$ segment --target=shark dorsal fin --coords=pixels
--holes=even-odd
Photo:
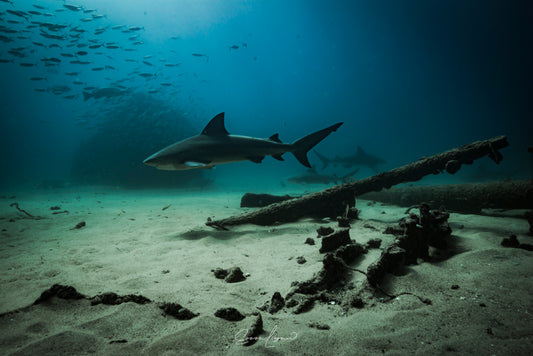
[[[282,142],[279,138],[279,134],[277,133],[269,137],[269,140],[279,143],[283,143]]]
[[[215,136],[225,136],[229,135],[229,134],[225,127],[224,120],[224,112],[217,114],[208,124],[207,124],[202,132],[202,135]]]

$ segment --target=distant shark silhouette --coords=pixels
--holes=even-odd
[[[307,157],[307,152],[334,131],[338,129],[343,123],[341,122],[306,136],[290,144],[281,143],[277,133],[266,139],[256,138],[245,136],[230,135],[227,131],[224,124],[224,113],[220,113],[209,122],[200,135],[194,136],[169,146],[148,157],[143,163],[158,169],[167,170],[208,169],[214,167],[215,165],[248,160],[257,163],[261,163],[265,156],[269,155],[278,160],[283,161],[282,155],[287,152],[291,152],[301,164],[307,167],[311,167]]]
[[[348,156],[343,157],[337,156],[332,159],[326,157],[320,154],[314,149],[314,152],[323,164],[322,170],[329,165],[339,165],[345,168],[348,168],[358,166],[365,166],[370,168],[375,171],[377,171],[377,166],[386,162],[384,159],[366,153],[359,145],[355,154]]]
[[[332,176],[319,174],[314,168],[309,168],[306,173],[301,175],[288,178],[287,181],[294,184],[315,184],[346,183],[350,181],[353,175],[354,175],[360,170],[358,168],[347,174],[343,176],[339,177],[335,175]]]

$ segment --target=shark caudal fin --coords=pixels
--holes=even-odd
[[[342,122],[333,125],[329,127],[308,135],[296,141],[292,144],[293,148],[291,151],[298,161],[303,165],[309,168],[311,167],[307,157],[307,152],[325,138],[331,133],[337,130],[343,123]]]

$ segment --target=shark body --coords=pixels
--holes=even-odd
[[[290,144],[281,142],[277,133],[266,139],[235,135],[229,134],[224,125],[224,113],[220,113],[211,120],[200,134],[178,142],[159,151],[147,158],[143,163],[158,169],[167,170],[207,169],[212,168],[216,165],[247,160],[257,163],[261,163],[265,156],[269,155],[278,160],[283,161],[282,155],[290,151],[302,165],[311,168],[307,156],[307,152],[331,133],[337,130],[341,126],[342,122],[306,136]]]
[[[329,158],[319,153],[315,150],[314,152],[323,164],[323,169],[330,165],[341,166],[345,168],[355,167],[360,166],[365,166],[377,172],[378,170],[378,166],[386,162],[382,158],[369,154],[363,150],[359,145],[355,154],[343,157],[337,156],[334,158]]]
[[[312,184],[327,184],[336,183],[334,184],[342,183],[346,183],[352,180],[354,175],[360,170],[357,168],[351,172],[343,176],[339,176],[335,175],[332,176],[319,174],[314,168],[309,168],[307,172],[301,175],[288,178],[287,181],[290,183],[303,185]]]

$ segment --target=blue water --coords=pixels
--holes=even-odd
[[[289,142],[342,120],[343,126],[317,146],[316,150],[330,157],[352,155],[358,146],[387,161],[378,168],[383,171],[474,141],[507,134],[511,146],[503,150],[504,160],[499,166],[484,158],[454,176],[444,175],[438,179],[445,182],[499,179],[530,178],[533,171],[532,157],[526,147],[532,144],[532,80],[533,6],[531,1],[314,1],[308,0],[228,1],[193,0],[121,1],[22,1],[0,2],[0,111],[1,186],[4,190],[19,186],[38,188],[49,185],[104,184],[116,186],[199,185],[252,187],[261,191],[261,184],[279,186],[282,180],[306,171],[289,153],[282,163],[267,156],[261,165],[250,162],[228,164],[212,170],[192,173],[158,171],[141,163],[147,156],[179,139],[199,133],[212,116],[225,111],[228,132],[265,138],[279,132],[281,140]],[[83,100],[83,92],[111,86],[128,92],[118,97]],[[346,169],[331,167],[324,174],[344,174]],[[358,178],[376,173],[362,166]],[[316,157],[311,151],[308,158],[320,168]],[[63,4],[79,6],[79,12],[66,8]],[[57,30],[49,24],[65,26]]]

